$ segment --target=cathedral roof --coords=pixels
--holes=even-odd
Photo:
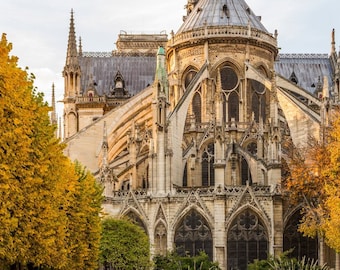
[[[299,86],[313,94],[315,91],[319,83],[323,81],[324,76],[327,76],[329,84],[331,87],[332,77],[332,69],[330,59],[328,54],[279,54],[279,60],[275,62],[275,71],[282,76],[294,82]],[[294,78],[294,81],[291,79]]]
[[[261,18],[255,15],[249,7],[244,0],[200,0],[195,6],[195,8],[191,11],[178,31],[180,33],[197,29],[204,27],[205,25],[210,26],[242,26],[246,27],[250,24],[251,27],[261,31],[268,32],[261,22]]]
[[[81,79],[81,88],[83,92],[92,80],[94,81],[98,95],[109,94],[111,88],[114,87],[114,83],[115,77],[118,71],[120,72],[124,79],[125,87],[129,94],[134,95],[153,83],[156,67],[156,55],[146,54],[148,55],[138,54],[130,54],[94,53],[90,53],[84,52],[79,58],[79,62],[82,74]]]

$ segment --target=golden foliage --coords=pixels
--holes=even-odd
[[[306,147],[302,149],[292,148],[290,155],[289,164],[290,174],[284,181],[284,186],[290,196],[291,201],[297,204],[302,203],[303,207],[302,211],[303,217],[299,229],[304,235],[312,237],[317,236],[325,237],[326,243],[337,251],[340,252],[340,194],[339,190],[340,184],[339,174],[340,166],[340,112],[334,112],[330,128],[326,128],[321,142],[311,138]]]
[[[3,33],[0,43],[0,192],[1,196],[0,205],[0,268],[4,269],[11,265],[15,265],[19,268],[28,265],[47,268],[64,269],[96,269],[96,260],[98,260],[100,229],[99,213],[101,208],[101,190],[96,184],[93,176],[78,165],[72,164],[62,153],[64,147],[54,136],[55,127],[50,124],[48,113],[49,108],[44,102],[41,94],[35,92],[33,85],[34,76],[17,67],[17,57],[9,56],[12,46],[7,41]]]

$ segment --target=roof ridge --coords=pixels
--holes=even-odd
[[[329,55],[326,53],[280,53],[279,56],[279,58],[305,58],[309,59],[316,58],[329,58]]]

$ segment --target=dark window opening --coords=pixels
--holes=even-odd
[[[196,92],[193,98],[192,106],[192,110],[195,116],[195,119],[196,123],[200,123],[202,122],[201,115],[201,97],[199,93],[197,92]]]
[[[211,143],[205,149],[202,155],[202,164],[201,162],[202,170],[202,186],[213,186],[215,185],[214,172],[214,145],[215,144]]]
[[[228,252],[227,257],[227,269],[233,269],[246,270],[248,264],[253,262],[255,258],[259,260],[267,259],[268,253],[268,237],[267,232],[264,225],[258,217],[254,212],[250,210],[246,210],[238,215],[233,222],[228,233],[227,241],[227,248]]]
[[[302,233],[298,231],[299,224],[302,217],[299,210],[293,214],[284,230],[284,237],[283,241],[284,251],[292,249],[292,253],[290,253],[290,257],[300,258],[300,259],[304,257],[316,260],[318,259],[318,239],[314,238],[304,237]]]
[[[183,187],[187,187],[188,184],[187,179],[187,163],[186,163],[184,168],[183,179]]]
[[[175,235],[175,244],[177,253],[182,256],[193,256],[198,255],[200,251],[204,251],[208,255],[210,259],[213,259],[213,247],[212,234],[208,224],[206,220],[197,211],[191,210],[183,219],[176,230]]]
[[[228,103],[228,109],[229,121],[231,121],[232,117],[237,123],[239,120],[239,98],[237,93],[236,92],[232,92],[229,96]]]
[[[235,89],[238,84],[238,77],[235,71],[229,66],[224,66],[226,67],[221,68],[220,73],[221,79],[222,89],[228,91]]]
[[[198,72],[194,70],[190,70],[185,76],[184,84],[185,88],[186,89],[187,89],[190,83],[196,75],[197,73]]]
[[[241,181],[242,185],[246,185],[248,180],[249,185],[253,184],[252,183],[252,178],[250,170],[248,163],[244,157],[242,157],[241,162]]]

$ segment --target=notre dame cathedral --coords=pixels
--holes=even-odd
[[[187,0],[183,23],[176,33],[151,35],[120,33],[114,50],[107,53],[96,53],[83,52],[81,41],[76,39],[74,17],[71,13],[66,63],[62,74],[65,80],[64,105],[64,140],[67,146],[64,153],[74,160],[78,160],[90,170],[104,187],[104,212],[115,217],[130,217],[144,229],[150,240],[152,254],[162,254],[171,249],[179,253],[194,255],[203,250],[224,269],[236,269],[245,270],[248,263],[293,248],[293,255],[297,257],[307,255],[340,270],[340,258],[319,239],[305,238],[297,231],[301,208],[289,204],[281,192],[281,180],[287,169],[287,140],[302,147],[311,135],[319,139],[323,125],[327,125],[329,108],[339,100],[340,58],[336,52],[334,30],[331,36],[331,54],[278,54],[277,33],[269,33],[244,0]]]

